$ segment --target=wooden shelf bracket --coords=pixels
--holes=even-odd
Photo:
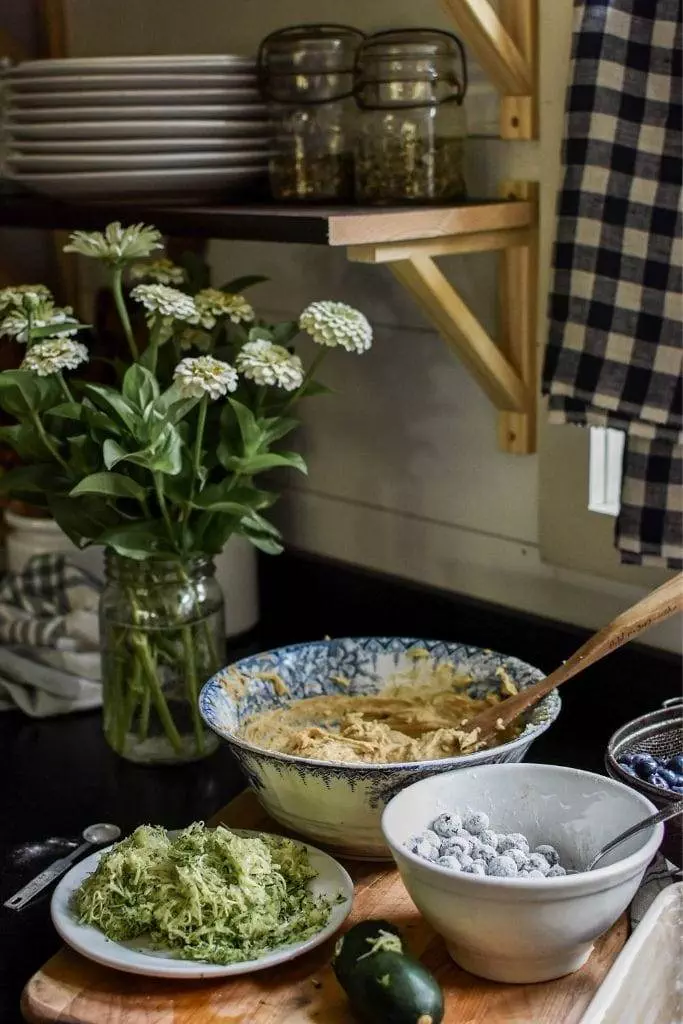
[[[499,413],[499,445],[503,451],[516,454],[529,454],[535,451],[537,282],[537,228],[535,223],[530,227],[482,231],[442,238],[352,246],[347,249],[348,258],[355,262],[388,264],[395,277],[412,296],[446,343],[460,358]],[[495,342],[434,262],[435,256],[500,249],[500,342]],[[504,195],[537,203],[538,189],[536,183],[505,183]]]
[[[476,55],[477,59],[501,95],[501,138],[530,139],[537,137],[537,66],[538,0],[497,0],[497,12],[488,0],[443,0],[443,4],[463,39]]]

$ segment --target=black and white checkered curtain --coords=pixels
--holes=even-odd
[[[548,395],[550,422],[615,427],[626,432],[620,516],[616,528],[616,544],[624,562],[680,568],[683,560],[683,494],[682,295],[681,182],[683,174],[681,16],[681,0],[575,0],[575,20],[564,146],[564,179],[559,198],[553,284],[550,299],[550,330],[543,375],[543,392]]]

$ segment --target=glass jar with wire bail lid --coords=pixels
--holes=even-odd
[[[358,47],[365,37],[363,33],[345,25],[326,24],[292,26],[272,33],[263,40],[259,49],[258,64],[262,94],[269,103],[274,124],[275,150],[269,165],[271,193],[275,199],[327,202],[348,201],[353,197],[353,136],[357,108],[353,98],[354,65]]]
[[[359,113],[356,135],[355,164],[355,188],[357,201],[375,204],[447,202],[467,195],[463,169],[466,122],[463,103],[467,87],[467,69],[464,48],[456,36],[441,30],[417,28],[379,32],[367,37],[357,53],[355,92]]]

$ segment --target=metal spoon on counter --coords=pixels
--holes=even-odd
[[[20,910],[36,895],[62,874],[79,857],[91,847],[104,845],[113,842],[120,837],[121,831],[118,826],[108,823],[96,823],[85,828],[82,833],[83,843],[65,857],[56,860],[5,902],[3,906],[15,910]]]
[[[619,845],[639,832],[683,813],[683,800],[679,800],[655,814],[651,815],[632,826],[616,837],[604,846],[583,870],[588,871],[593,870],[601,859]]]

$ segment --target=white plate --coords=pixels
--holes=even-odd
[[[33,107],[63,107],[96,105],[119,106],[123,107],[155,104],[164,105],[200,104],[262,104],[260,93],[256,88],[226,88],[104,90],[71,92],[55,91],[48,93],[26,93],[14,90],[8,90],[7,98],[9,108],[22,109]]]
[[[311,863],[318,876],[309,883],[313,895],[326,895],[332,902],[330,919],[322,930],[305,941],[280,947],[255,960],[229,965],[217,965],[178,959],[156,951],[143,952],[144,946],[141,942],[117,943],[109,940],[96,928],[79,923],[70,907],[71,898],[84,879],[94,871],[100,858],[105,851],[98,851],[81,861],[65,875],[56,888],[51,901],[52,921],[61,938],[83,956],[112,968],[131,973],[156,977],[198,979],[244,974],[274,966],[293,959],[323,943],[339,929],[351,910],[353,899],[353,883],[345,869],[329,855],[305,843]],[[344,902],[333,903],[339,892],[344,895]],[[257,831],[244,834],[258,835]]]
[[[8,153],[8,158],[15,156],[28,156],[52,154],[65,156],[88,155],[94,156],[139,154],[145,156],[152,156],[165,151],[186,151],[197,152],[202,151],[225,152],[263,150],[270,148],[272,140],[266,137],[248,137],[220,138],[206,137],[202,138],[106,139],[93,139],[87,140],[71,139],[48,141],[38,141],[24,140],[14,142]]]
[[[220,166],[224,167],[266,164],[268,160],[268,152],[242,148],[232,152],[205,152],[200,149],[194,152],[130,154],[56,155],[8,154],[6,162],[12,171],[19,172],[34,172],[56,173],[66,171],[160,169],[164,168],[207,167]]]
[[[53,174],[15,173],[8,175],[8,180],[13,180],[42,193],[60,197],[107,196],[115,197],[133,194],[186,192],[196,190],[217,191],[251,181],[256,181],[266,173],[265,162],[254,166],[209,168],[57,173]]]
[[[164,120],[125,120],[72,122],[55,120],[44,124],[5,124],[11,146],[13,139],[97,139],[138,138],[149,140],[157,137],[167,139],[176,136],[190,138],[209,136],[225,138],[256,135],[265,138],[270,134],[270,125],[268,121],[240,120],[200,120],[168,118]]]
[[[28,124],[33,125],[46,122],[113,120],[118,120],[123,118],[166,119],[173,121],[188,119],[249,119],[266,118],[268,113],[266,106],[255,102],[248,104],[235,104],[179,105],[175,104],[150,106],[146,105],[135,106],[59,107],[21,108],[8,103],[7,108],[7,129],[12,132],[14,124]]]
[[[168,72],[189,73],[196,70],[206,72],[254,71],[256,64],[255,59],[241,56],[200,54],[194,55],[125,56],[105,57],[45,59],[25,61],[11,69],[11,75],[22,76],[103,73],[109,74],[126,73]]]
[[[4,75],[4,80],[13,91],[22,94],[28,93],[51,92],[55,89],[66,91],[77,90],[104,90],[141,88],[145,89],[208,88],[231,88],[243,85],[256,87],[257,77],[254,71],[227,71],[216,73],[199,71],[189,74],[184,73],[80,74],[59,75],[57,82],[54,75],[34,75],[16,74],[11,70]]]

